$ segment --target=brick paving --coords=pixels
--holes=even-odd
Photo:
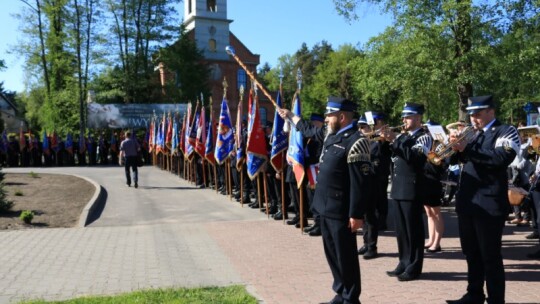
[[[107,194],[107,202],[99,219],[85,228],[53,229],[36,229],[0,232],[0,304],[11,303],[30,298],[65,299],[87,295],[100,295],[113,294],[146,288],[245,285],[250,292],[264,304],[320,303],[332,298],[331,277],[323,252],[321,238],[307,236],[294,227],[269,219],[258,211],[246,208],[208,189],[200,190],[168,173],[157,169],[144,167],[141,171],[140,189],[136,190],[123,186],[123,171],[116,167],[99,168],[67,168],[31,169],[36,172],[77,174],[94,180],[104,188]],[[392,231],[382,233],[379,240],[379,258],[367,261],[360,258],[362,282],[362,303],[445,303],[445,299],[459,298],[466,289],[466,265],[460,250],[454,214],[451,209],[445,209],[446,231],[442,244],[443,253],[426,254],[423,273],[420,280],[402,283],[385,275],[385,271],[393,269],[397,263],[397,245]],[[503,254],[507,277],[506,296],[507,303],[540,303],[540,262],[523,258],[538,242],[524,239],[530,228],[507,227],[503,240]],[[20,169],[4,169],[4,172],[25,172]]]

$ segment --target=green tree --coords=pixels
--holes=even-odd
[[[150,102],[150,98],[157,87],[160,88],[159,82],[154,81],[154,66],[151,56],[160,46],[172,41],[179,31],[179,27],[174,25],[176,21],[176,11],[175,6],[181,1],[177,0],[105,0],[106,14],[111,16],[110,35],[105,36],[108,46],[116,51],[109,57],[110,65],[115,66],[118,61],[122,72],[122,89],[124,93],[124,99],[125,103],[140,102]]]
[[[392,0],[385,1],[373,0],[333,0],[337,11],[350,21],[358,18],[356,11],[362,3],[369,3],[381,5],[383,12],[392,14],[396,21],[396,26],[402,28],[406,32],[421,36],[436,28],[448,38],[448,42],[445,42],[446,46],[452,50],[453,54],[451,60],[453,77],[456,81],[455,89],[457,94],[458,105],[461,119],[466,115],[465,108],[467,104],[468,97],[473,95],[473,85],[474,79],[471,53],[473,42],[473,36],[478,24],[474,22],[476,17],[473,13],[473,7],[472,0],[448,0],[426,1],[421,2],[410,0],[402,0],[398,1]]]

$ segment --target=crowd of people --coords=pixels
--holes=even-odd
[[[128,131],[121,145],[116,139],[106,142],[103,135],[96,141],[89,137],[84,148],[76,141],[67,149],[64,142],[45,153],[42,143],[26,144],[21,148],[17,139],[10,138],[0,160],[4,166],[28,166],[122,164],[126,167],[126,185],[138,187],[137,167],[142,160],[184,177],[200,188],[213,187],[221,194],[231,196],[239,202],[303,230],[309,236],[322,236],[324,251],[334,279],[332,285],[336,296],[328,303],[360,303],[361,288],[359,255],[368,260],[378,257],[377,243],[379,232],[387,230],[390,222],[395,229],[398,257],[395,268],[387,270],[387,275],[402,281],[416,280],[421,277],[425,253],[434,254],[443,250],[441,242],[444,232],[444,223],[440,207],[455,202],[462,251],[467,262],[467,289],[462,298],[447,303],[505,303],[505,276],[501,249],[504,224],[533,225],[529,240],[538,238],[540,198],[540,162],[535,162],[530,152],[531,142],[520,135],[515,127],[501,123],[495,116],[495,102],[492,96],[470,97],[467,109],[471,124],[463,122],[450,132],[448,143],[432,135],[426,126],[434,122],[423,123],[424,106],[416,103],[406,103],[401,114],[403,124],[398,131],[387,126],[385,114],[369,110],[371,118],[355,116],[358,110],[354,101],[343,98],[328,98],[325,114],[312,114],[309,119],[304,119],[283,108],[277,110],[278,115],[303,135],[304,155],[304,169],[316,175],[305,178],[299,186],[292,166],[285,163],[282,170],[276,170],[269,162],[255,179],[248,178],[246,162],[237,163],[234,153],[243,147],[235,147],[228,162],[213,166],[196,152],[189,157],[181,153],[158,153],[149,151],[146,141],[134,139]],[[509,185],[524,189],[528,193],[522,204],[510,206],[508,196]],[[268,157],[272,150],[272,125],[264,125]],[[249,141],[245,121],[237,131],[244,145]],[[540,259],[539,251],[528,254],[529,258]],[[362,241],[357,243],[358,231],[362,231]],[[428,220],[424,228],[423,213]]]
[[[229,163],[232,170],[218,165],[218,186],[221,193],[227,195],[227,171],[232,173],[232,194],[238,201],[271,214],[275,220],[282,220],[290,211],[295,215],[285,223],[304,229],[311,236],[322,236],[323,248],[334,280],[331,284],[336,296],[328,303],[360,303],[361,286],[358,254],[367,260],[376,258],[378,233],[386,229],[390,220],[395,228],[398,256],[395,267],[386,274],[401,281],[415,280],[421,277],[425,253],[434,254],[444,250],[441,242],[444,232],[444,223],[440,208],[451,202],[455,203],[462,249],[467,265],[467,289],[462,298],[447,303],[504,303],[505,281],[502,253],[502,235],[506,220],[510,224],[526,224],[535,214],[533,206],[540,204],[540,187],[535,186],[540,175],[540,164],[536,170],[527,171],[530,156],[523,155],[528,145],[514,126],[506,125],[495,118],[495,102],[492,96],[470,97],[468,110],[470,123],[461,122],[450,133],[446,143],[432,136],[423,120],[424,108],[422,104],[408,103],[403,107],[401,133],[386,126],[385,115],[371,111],[373,123],[369,123],[364,117],[356,117],[356,105],[352,101],[342,98],[330,98],[324,115],[312,114],[309,119],[304,119],[283,108],[277,110],[280,116],[291,123],[291,127],[303,133],[306,169],[316,165],[318,172],[315,185],[311,185],[307,179],[299,188],[290,165],[280,173],[269,166],[264,170],[266,190],[262,192],[260,180],[249,181],[245,176],[245,166],[238,170],[234,161]],[[512,211],[508,196],[509,183],[526,188],[530,197]],[[268,152],[270,153],[272,126],[266,125]],[[206,183],[198,177],[196,184],[200,187],[210,186],[211,177]],[[357,233],[360,229],[363,233],[361,244],[357,244]],[[540,251],[528,255],[529,258],[540,259]],[[537,227],[533,227],[534,231],[528,238],[538,238]],[[524,173],[522,178],[515,178],[512,172]],[[204,167],[199,159],[199,176]],[[422,219],[425,212],[427,219],[427,229]],[[285,211],[282,207],[282,194],[285,198]],[[212,175],[211,169],[206,171],[208,178]],[[280,187],[282,178],[286,186]],[[244,137],[247,131],[240,130]],[[389,181],[391,185],[388,197]]]

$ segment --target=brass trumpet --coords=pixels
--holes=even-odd
[[[385,125],[380,128],[369,133],[365,133],[364,136],[365,136],[371,140],[376,141],[382,140],[381,135],[384,132],[389,130],[390,131],[396,133],[402,133],[404,128],[405,124],[398,126],[393,126],[395,127]]]
[[[428,153],[427,157],[430,162],[436,165],[440,165],[442,161],[451,156],[456,152],[453,147],[460,143],[464,141],[468,143],[474,138],[476,131],[472,126],[468,126],[463,129],[457,138],[457,139],[447,144],[441,143],[435,150]]]

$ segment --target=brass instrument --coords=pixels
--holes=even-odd
[[[427,157],[430,162],[436,165],[440,165],[442,161],[456,153],[456,151],[452,149],[459,143],[464,141],[468,143],[475,137],[476,131],[472,126],[466,126],[461,132],[457,138],[453,141],[446,144],[442,143],[437,147],[435,151],[429,152]]]
[[[363,135],[373,141],[378,141],[382,140],[381,135],[381,133],[388,130],[395,133],[402,133],[404,128],[405,124],[398,126],[389,126],[385,125],[380,128],[369,133],[366,133]]]
[[[523,142],[528,141],[526,140],[530,139],[530,145],[528,148],[529,155],[535,153],[540,155],[540,128],[537,124],[532,126],[520,127],[517,130],[519,134],[522,141]]]

